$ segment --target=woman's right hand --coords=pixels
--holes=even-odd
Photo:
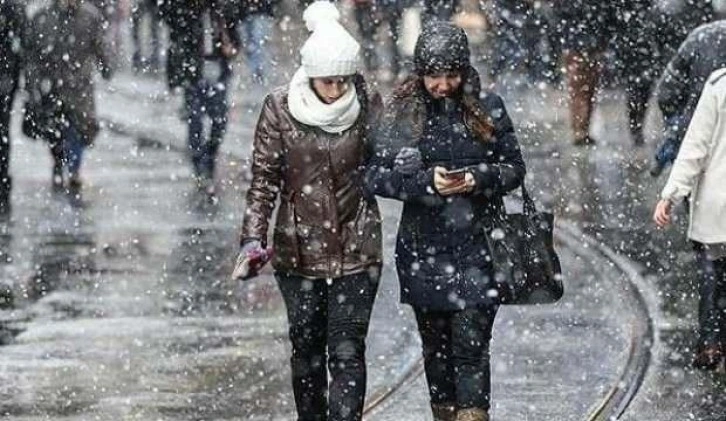
[[[232,280],[243,280],[251,276],[254,276],[259,268],[255,267],[250,264],[251,260],[263,250],[261,241],[254,239],[247,239],[242,245],[236,260],[232,275]]]
[[[467,192],[471,189],[465,178],[459,179],[454,179],[446,177],[448,171],[443,167],[437,166],[434,169],[434,187],[439,194],[443,196],[448,196]]]

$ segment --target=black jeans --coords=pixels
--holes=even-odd
[[[425,312],[415,308],[418,327],[422,339],[425,370],[432,404],[455,404],[459,409],[476,408],[488,410],[490,406],[491,385],[490,374],[490,344],[492,329],[498,306],[472,308],[454,312]]]
[[[202,78],[198,81],[189,85],[185,91],[185,100],[187,113],[188,133],[188,146],[195,176],[201,179],[214,179],[216,157],[226,132],[228,120],[227,78],[213,81]],[[211,123],[207,137],[205,137],[204,124],[205,116],[209,116]]]
[[[373,278],[367,272],[338,278],[328,282],[324,279],[308,279],[292,275],[277,274],[276,278],[287,309],[290,339],[292,343],[292,381],[299,421],[361,421],[366,388],[365,340],[368,330],[371,312],[378,286],[378,278]],[[328,384],[328,372],[332,380]]]
[[[726,346],[726,258],[714,259],[709,257],[703,245],[699,243],[694,243],[699,269],[700,285],[699,290],[700,294],[699,303],[699,348],[712,345]]]

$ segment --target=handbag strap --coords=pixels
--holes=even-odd
[[[523,213],[526,215],[537,215],[537,210],[535,203],[529,194],[527,188],[526,190],[524,179],[521,185],[521,193],[523,201]]]

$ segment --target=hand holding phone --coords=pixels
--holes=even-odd
[[[449,171],[442,167],[434,167],[434,187],[438,193],[444,196],[449,196],[455,194],[459,194],[466,193],[471,190],[470,181],[474,180],[467,169],[462,169]]]
[[[463,181],[465,178],[467,173],[467,169],[465,168],[459,168],[461,169],[450,170],[446,171],[445,176],[446,179],[458,181]]]

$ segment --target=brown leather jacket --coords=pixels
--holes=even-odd
[[[246,198],[246,207],[241,236],[242,240],[256,238],[265,242],[268,230],[268,222],[273,212],[278,194],[281,199],[273,234],[273,244],[276,254],[272,264],[276,271],[318,278],[332,278],[364,271],[382,263],[382,251],[380,215],[375,197],[366,197],[363,190],[363,174],[369,153],[367,134],[376,114],[382,108],[380,96],[373,93],[369,95],[361,76],[357,76],[355,83],[363,111],[354,126],[341,134],[332,134],[297,122],[290,114],[287,103],[287,87],[278,88],[265,98],[255,134],[252,161],[252,182]]]

